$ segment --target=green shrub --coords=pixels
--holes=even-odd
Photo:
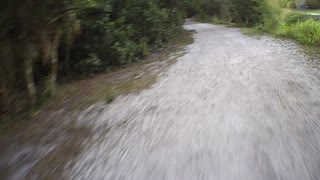
[[[260,12],[256,9],[259,7],[259,1],[255,0],[231,0],[231,14],[232,18],[231,18],[233,22],[243,24],[250,25],[254,25],[259,23],[259,16]]]
[[[275,33],[279,27],[281,23],[281,15],[282,13],[279,2],[278,0],[260,0],[256,2],[258,2],[258,7],[255,9],[259,12],[260,16],[260,22],[263,30],[266,31],[273,33]]]
[[[317,45],[319,46],[320,44],[320,22],[310,19],[308,20],[303,22],[299,22],[295,24],[287,25],[286,28],[286,32],[285,36],[292,38],[302,43],[306,44]]]
[[[102,71],[102,64],[101,59],[98,58],[97,55],[91,53],[88,58],[82,60],[78,63],[75,66],[76,72],[79,74],[88,75],[94,73],[96,73]]]
[[[280,6],[280,7],[285,8],[290,7],[290,6],[292,2],[292,0],[279,0]]]
[[[308,6],[308,8],[313,9],[319,9],[320,7],[320,0],[307,0],[306,2],[306,6]]]
[[[311,18],[309,17],[311,16],[304,14],[306,13],[298,12],[291,12],[288,14],[287,15],[284,20],[284,22],[288,25],[294,24],[300,22],[305,21]]]
[[[72,64],[79,65],[87,64],[87,60],[91,59],[91,54],[95,54],[100,61],[100,69],[102,70],[111,65],[118,65],[130,63],[149,54],[152,49],[165,46],[171,36],[178,32],[184,20],[183,13],[174,6],[173,9],[165,8],[165,4],[161,5],[159,1],[141,0],[135,0],[119,1],[116,0],[112,1],[97,1],[96,5],[82,10],[78,15],[81,22],[82,33],[75,43],[75,45],[71,52],[71,56]],[[73,66],[75,71],[78,71],[78,66]],[[87,69],[91,72],[91,67]]]

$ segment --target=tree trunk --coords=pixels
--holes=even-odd
[[[6,39],[8,40],[2,40],[0,43],[0,73],[0,115],[5,113],[11,110],[12,102],[11,104],[12,95],[15,89],[16,81],[16,76],[14,62],[13,44],[10,40]]]
[[[43,88],[42,92],[45,96],[49,96],[53,95],[56,89],[56,85],[58,66],[58,48],[61,32],[59,29],[53,27],[49,30],[48,26],[46,30],[46,28],[44,28],[38,33],[39,37],[40,46],[41,58],[42,65],[45,71],[44,76]]]
[[[33,106],[36,104],[36,90],[34,82],[33,65],[34,61],[37,56],[36,50],[34,50],[34,49],[30,43],[26,42],[25,44],[24,59],[24,73],[25,81],[28,97],[28,101],[32,107]]]
[[[65,51],[66,51],[65,54],[66,52],[65,57],[65,70],[68,76],[69,73],[70,67],[70,48],[71,50],[70,45],[71,47],[70,42],[66,42],[66,46]]]
[[[50,96],[53,95],[56,89],[56,85],[58,68],[58,49],[61,32],[58,29],[53,35],[52,42],[51,40],[50,46],[51,46],[49,50],[50,50],[49,61],[48,68],[49,66],[48,72],[49,70],[48,75],[46,79],[45,86],[46,95]],[[48,38],[50,38],[49,36]]]
[[[57,63],[57,57],[52,57],[48,66],[49,68],[48,76],[46,77],[45,84],[45,90],[44,95],[45,93],[48,97],[49,96],[53,95],[56,89],[57,71],[58,66]],[[52,56],[53,56],[58,53],[55,52],[52,52]]]

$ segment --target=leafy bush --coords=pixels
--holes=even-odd
[[[320,0],[307,0],[306,2],[306,6],[308,6],[308,8],[313,9],[319,9],[320,7]]]
[[[77,73],[85,75],[89,75],[93,73],[96,73],[102,71],[101,66],[102,64],[101,59],[98,58],[97,55],[93,54],[90,54],[88,58],[82,60],[78,63],[75,65],[75,69]]]
[[[244,24],[242,23],[249,25],[254,25],[258,23],[259,23],[259,12],[257,9],[259,6],[259,1],[255,0],[231,0],[232,4],[230,5],[232,5],[231,9],[232,19],[234,22]]]
[[[282,8],[286,8],[290,7],[292,3],[296,3],[295,0],[279,0],[280,7]]]
[[[99,60],[101,61],[99,69],[104,70],[107,66],[114,65],[127,64],[136,60],[149,54],[152,49],[165,46],[171,36],[178,32],[184,20],[183,17],[183,13],[174,6],[172,9],[164,8],[165,4],[161,4],[157,1],[139,0],[129,0],[127,1],[108,1],[110,2],[97,1],[96,5],[85,8],[80,11],[79,16],[81,23],[82,34],[77,39],[76,46],[72,49],[71,54],[72,64],[85,64],[92,54],[96,55]],[[76,72],[78,66],[73,66]]]
[[[281,10],[280,6],[279,1],[275,0],[259,0],[261,1],[256,1],[258,2],[258,6],[256,9],[257,11],[260,15],[260,19],[259,19],[262,26],[262,29],[269,32],[276,32],[280,25],[281,21]]]
[[[285,24],[289,25],[304,21],[305,21],[311,18],[310,16],[305,14],[306,13],[298,12],[290,12],[285,18],[284,23],[285,21]]]
[[[295,24],[287,25],[286,28],[286,32],[285,36],[295,39],[300,42],[302,43],[316,45],[320,46],[320,22],[311,19],[308,20],[303,22],[299,22]]]
[[[194,0],[190,2],[192,3],[194,10],[190,6],[187,12],[192,12],[192,13],[196,12],[196,18],[209,22],[211,22],[213,17],[217,18],[212,21],[219,22],[225,21],[225,23],[233,22],[234,23],[249,25],[250,26],[255,25],[260,23],[260,18],[261,13],[259,7],[260,3],[268,0]]]

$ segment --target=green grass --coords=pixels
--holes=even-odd
[[[267,32],[263,31],[260,29],[258,28],[260,27],[241,27],[240,30],[242,34],[249,36],[259,36],[268,34]]]
[[[320,21],[315,20],[307,13],[319,13],[320,16],[320,10],[296,11],[288,9],[284,9],[282,14],[278,21],[279,21],[278,25],[272,29],[267,25],[258,26],[253,28],[242,28],[241,30],[243,34],[248,35],[260,35],[264,33],[269,33],[277,37],[282,37],[291,39],[295,40],[301,44],[317,47],[320,47]]]
[[[301,43],[306,44],[320,46],[320,22],[310,19],[308,20],[303,22],[299,22],[294,24],[288,25],[281,27],[283,28],[284,36],[287,37],[292,38],[296,40]]]

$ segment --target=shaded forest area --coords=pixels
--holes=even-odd
[[[0,33],[1,69],[0,81],[1,85],[1,114],[8,113],[14,113],[27,110],[39,104],[42,99],[50,96],[55,92],[57,83],[63,79],[73,77],[86,77],[93,73],[103,72],[113,66],[117,67],[135,61],[148,55],[155,49],[164,47],[171,37],[180,31],[184,18],[181,3],[165,0],[51,0],[47,1],[39,0],[4,0],[0,8],[1,16],[0,23],[2,28]]]

